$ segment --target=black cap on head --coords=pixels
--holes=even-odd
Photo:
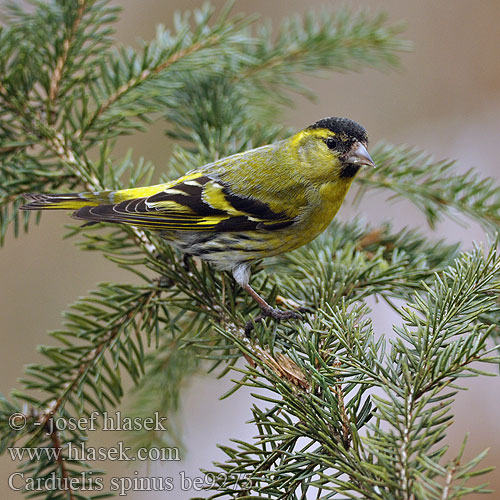
[[[307,129],[316,129],[321,128],[330,130],[336,134],[344,134],[366,144],[368,143],[368,138],[367,133],[364,127],[350,119],[338,117],[330,117],[319,120]]]

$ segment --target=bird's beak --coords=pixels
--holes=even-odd
[[[374,162],[367,150],[365,146],[359,142],[357,142],[354,148],[347,159],[348,163],[361,166],[368,166],[375,167]]]

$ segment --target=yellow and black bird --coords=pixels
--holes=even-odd
[[[296,318],[297,313],[273,308],[249,285],[251,261],[286,252],[306,244],[325,230],[339,209],[357,173],[362,166],[375,166],[367,150],[368,138],[364,128],[350,119],[331,117],[320,120],[285,140],[234,155],[203,166],[173,181],[158,185],[120,190],[63,194],[26,194],[23,210],[60,209],[73,210],[73,218],[89,221],[127,224],[158,232],[172,244],[185,253],[205,260],[222,270],[231,270],[235,279],[257,302],[262,310],[262,315],[279,319]]]

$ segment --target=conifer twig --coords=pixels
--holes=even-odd
[[[57,98],[65,64],[78,28],[85,11],[86,4],[86,0],[78,0],[78,5],[74,20],[65,37],[64,38],[62,46],[62,52],[58,58],[50,80],[47,107],[47,114],[50,123],[51,109]]]
[[[485,452],[464,463],[462,450],[455,460],[444,459],[455,391],[462,377],[483,375],[478,363],[500,363],[488,343],[500,334],[500,260],[498,238],[487,251],[480,246],[464,253],[456,243],[436,242],[413,228],[397,231],[383,221],[374,228],[355,220],[348,223],[336,220],[329,229],[309,244],[254,269],[252,284],[274,303],[303,308],[303,317],[298,322],[261,321],[247,337],[244,326],[257,307],[230,277],[201,262],[186,262],[163,238],[127,226],[73,226],[68,233],[83,250],[100,252],[113,263],[134,274],[135,284],[102,283],[66,310],[62,328],[50,334],[55,344],[38,347],[45,361],[27,366],[20,390],[9,399],[0,395],[0,453],[15,445],[50,449],[54,454],[18,464],[36,480],[55,473],[68,487],[46,493],[54,500],[84,498],[75,481],[87,462],[62,456],[69,443],[83,443],[84,432],[65,433],[49,428],[54,420],[105,411],[123,402],[123,372],[137,385],[132,412],[149,418],[151,410],[172,416],[182,400],[184,381],[197,370],[237,375],[225,398],[244,386],[251,388],[253,438],[236,439],[222,448],[227,460],[214,464],[212,498],[341,498],[458,500],[472,492],[484,492],[484,486],[472,483]],[[30,12],[12,3],[9,20],[0,31],[0,243],[12,226],[17,237],[21,225],[27,233],[30,213],[19,214],[20,195],[27,192],[101,191],[152,184],[153,166],[130,153],[118,161],[114,140],[143,129],[160,116],[176,144],[167,178],[227,155],[282,139],[288,131],[276,119],[287,91],[305,92],[298,75],[336,69],[357,71],[363,67],[392,68],[407,45],[397,37],[401,27],[389,24],[384,17],[343,11],[286,20],[276,35],[267,24],[249,30],[254,18],[230,17],[227,8],[215,20],[211,5],[175,19],[173,32],[159,28],[155,39],[136,48],[112,50],[112,24],[116,10],[104,0],[36,3]],[[495,180],[481,178],[474,170],[457,175],[450,161],[437,162],[410,147],[379,146],[373,153],[378,168],[359,177],[360,193],[381,188],[422,208],[431,226],[443,217],[470,218],[497,234],[500,224],[500,188]],[[396,316],[393,341],[374,329],[370,307],[382,297]],[[131,439],[138,448],[180,441],[175,427],[166,433],[137,432]],[[22,430],[11,427],[21,421],[27,424]]]

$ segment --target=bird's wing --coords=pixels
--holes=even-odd
[[[291,218],[282,212],[278,213],[272,210],[269,205],[256,199],[232,193],[228,185],[209,174],[202,172],[179,179],[178,183],[168,185],[165,189],[150,196],[129,199],[113,204],[100,204],[96,206],[84,206],[73,213],[74,218],[95,222],[106,222],[123,223],[158,231],[184,230],[189,231],[225,231],[272,230],[284,228],[296,222],[296,218]]]

